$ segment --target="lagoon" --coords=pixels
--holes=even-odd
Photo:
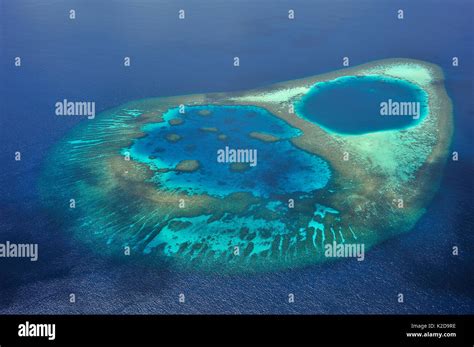
[[[187,106],[184,113],[180,113],[180,108],[172,108],[163,115],[163,122],[147,125],[143,129],[147,136],[135,140],[131,148],[122,150],[129,151],[134,160],[147,164],[155,173],[153,180],[160,189],[186,192],[190,194],[208,194],[221,197],[236,192],[249,192],[258,197],[269,197],[273,194],[282,194],[300,192],[310,192],[324,187],[331,175],[327,162],[321,158],[298,148],[291,143],[290,139],[299,136],[301,132],[273,115],[263,108],[250,106],[226,106],[204,105],[202,106]],[[258,165],[250,163],[220,162],[217,155],[226,148],[237,148],[250,153],[258,153]],[[196,169],[185,172],[175,169],[179,163],[191,160],[200,164]]]
[[[428,113],[428,95],[423,89],[408,81],[379,75],[370,75],[366,76],[344,76],[332,80],[316,83],[300,100],[295,103],[295,112],[304,118],[317,124],[330,132],[346,135],[358,135],[380,131],[405,129],[419,124]],[[419,115],[410,114],[391,116],[384,115],[381,104],[390,102],[394,102],[403,104],[416,102],[419,106]]]

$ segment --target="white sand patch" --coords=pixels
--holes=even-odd
[[[302,95],[308,92],[309,88],[307,87],[298,87],[292,88],[282,89],[265,93],[249,95],[241,97],[236,97],[230,99],[238,102],[259,102],[276,103],[289,102],[293,98],[299,95]]]
[[[404,79],[416,84],[423,86],[429,85],[432,81],[433,77],[431,73],[427,67],[421,65],[413,64],[402,64],[398,65],[392,66],[387,67],[382,70],[384,74],[399,78]]]

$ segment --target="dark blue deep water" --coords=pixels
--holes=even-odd
[[[428,96],[422,89],[411,83],[405,81],[378,76],[345,76],[330,81],[317,83],[296,105],[297,113],[331,131],[342,134],[362,134],[384,130],[404,129],[417,124],[426,116],[428,109],[427,104]],[[407,114],[401,114],[399,107],[395,113],[392,105],[401,103],[411,105],[418,102],[419,108],[412,106],[403,110]]]
[[[20,1],[0,1],[0,88],[1,93],[0,156],[0,241],[39,242],[40,248],[39,261],[0,259],[0,312],[17,313],[35,312],[50,313],[106,312],[115,313],[231,313],[474,313],[472,273],[474,269],[473,177],[474,172],[473,133],[473,45],[472,22],[473,2],[469,0],[439,1],[250,1],[191,1],[169,2],[133,1]],[[386,242],[370,251],[363,262],[342,261],[290,271],[257,275],[228,276],[176,273],[166,268],[158,269],[107,260],[73,242],[64,232],[67,221],[55,221],[40,207],[36,186],[43,160],[52,146],[81,119],[54,116],[54,102],[65,99],[95,101],[98,112],[137,98],[208,92],[242,90],[341,69],[343,56],[350,56],[351,66],[379,59],[400,57],[425,60],[440,65],[445,73],[447,91],[454,104],[455,126],[452,149],[459,152],[459,162],[448,162],[441,186],[427,212],[411,232]],[[78,303],[71,305],[66,301],[70,292],[76,293]],[[186,21],[177,20],[177,11],[186,8]],[[286,16],[289,8],[295,9],[296,19],[290,22]],[[177,295],[186,292],[187,304],[178,304]],[[68,11],[75,8],[78,16],[74,21],[68,20]],[[396,19],[397,8],[405,9],[405,20]],[[22,162],[13,161],[14,151],[22,151]],[[401,292],[405,297],[405,304],[397,304],[396,295]],[[123,56],[131,57],[132,66],[123,67]],[[22,68],[13,67],[16,56],[22,57]],[[453,55],[459,57],[460,66],[454,68],[451,63]],[[240,56],[240,68],[232,67],[234,56]],[[296,302],[288,305],[287,299],[290,292],[295,294]],[[452,246],[459,246],[459,256],[451,256]]]

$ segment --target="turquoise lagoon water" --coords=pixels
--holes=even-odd
[[[412,83],[399,79],[376,75],[368,76],[346,76],[323,82],[316,83],[295,105],[297,113],[310,121],[314,122],[332,132],[343,134],[363,134],[378,131],[397,129],[403,129],[417,124],[428,114],[428,96],[424,90]],[[380,103],[390,100],[398,102],[420,102],[420,118],[416,119],[409,115],[389,115],[381,116],[380,111]]]
[[[328,164],[321,158],[296,148],[289,140],[301,134],[300,130],[294,128],[262,108],[250,106],[206,106],[186,107],[184,114],[180,114],[178,108],[174,108],[165,113],[163,122],[146,125],[143,129],[148,136],[137,139],[129,150],[133,159],[147,164],[153,169],[174,169],[181,160],[198,160],[200,164],[198,171],[188,172],[169,171],[165,173],[160,172],[153,178],[163,190],[186,191],[191,194],[207,193],[216,196],[223,196],[235,192],[250,192],[257,196],[266,198],[272,195],[299,192],[309,192],[324,187],[328,181],[331,174]],[[218,163],[217,158],[217,151],[226,147],[230,149],[257,149],[257,166],[248,166],[243,172],[232,169],[230,163]],[[277,142],[266,142],[248,136],[252,131],[279,137]],[[173,142],[166,138],[170,135],[179,135],[179,140]],[[180,119],[183,123],[171,126],[170,121]],[[202,113],[211,111],[206,116]]]

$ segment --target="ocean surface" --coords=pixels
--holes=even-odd
[[[0,313],[418,313],[474,313],[474,255],[473,179],[474,175],[473,130],[473,64],[472,1],[291,1],[185,1],[175,2],[129,1],[0,1],[0,93],[1,97],[0,152],[0,241],[40,243],[39,261],[0,259]],[[295,270],[253,275],[230,275],[177,272],[165,267],[159,269],[105,258],[76,242],[64,232],[65,226],[49,217],[38,201],[37,181],[49,149],[78,123],[87,119],[59,117],[54,114],[54,102],[65,99],[96,101],[97,112],[140,98],[196,93],[244,90],[341,69],[344,56],[350,57],[351,66],[386,58],[408,58],[424,60],[440,65],[445,73],[447,90],[454,106],[455,130],[451,150],[459,152],[459,161],[448,161],[440,190],[413,230],[371,249],[362,263],[352,259]],[[404,9],[405,20],[398,20],[395,13],[400,8]],[[288,9],[295,9],[295,21],[287,20]],[[180,8],[186,9],[186,20],[177,19]],[[125,69],[122,62],[125,56],[130,57],[132,65]],[[15,151],[22,151],[22,161],[13,161]],[[186,304],[178,303],[179,293],[186,293]],[[234,56],[240,57],[240,68],[233,68]],[[21,56],[21,69],[13,65],[16,56]],[[70,9],[76,9],[76,20],[68,19]],[[76,293],[77,303],[70,304],[69,293]],[[404,293],[404,304],[397,303],[397,293]],[[452,246],[459,246],[459,256],[452,256]],[[295,294],[295,303],[288,304],[288,293]],[[460,58],[458,67],[451,66],[453,56]]]

